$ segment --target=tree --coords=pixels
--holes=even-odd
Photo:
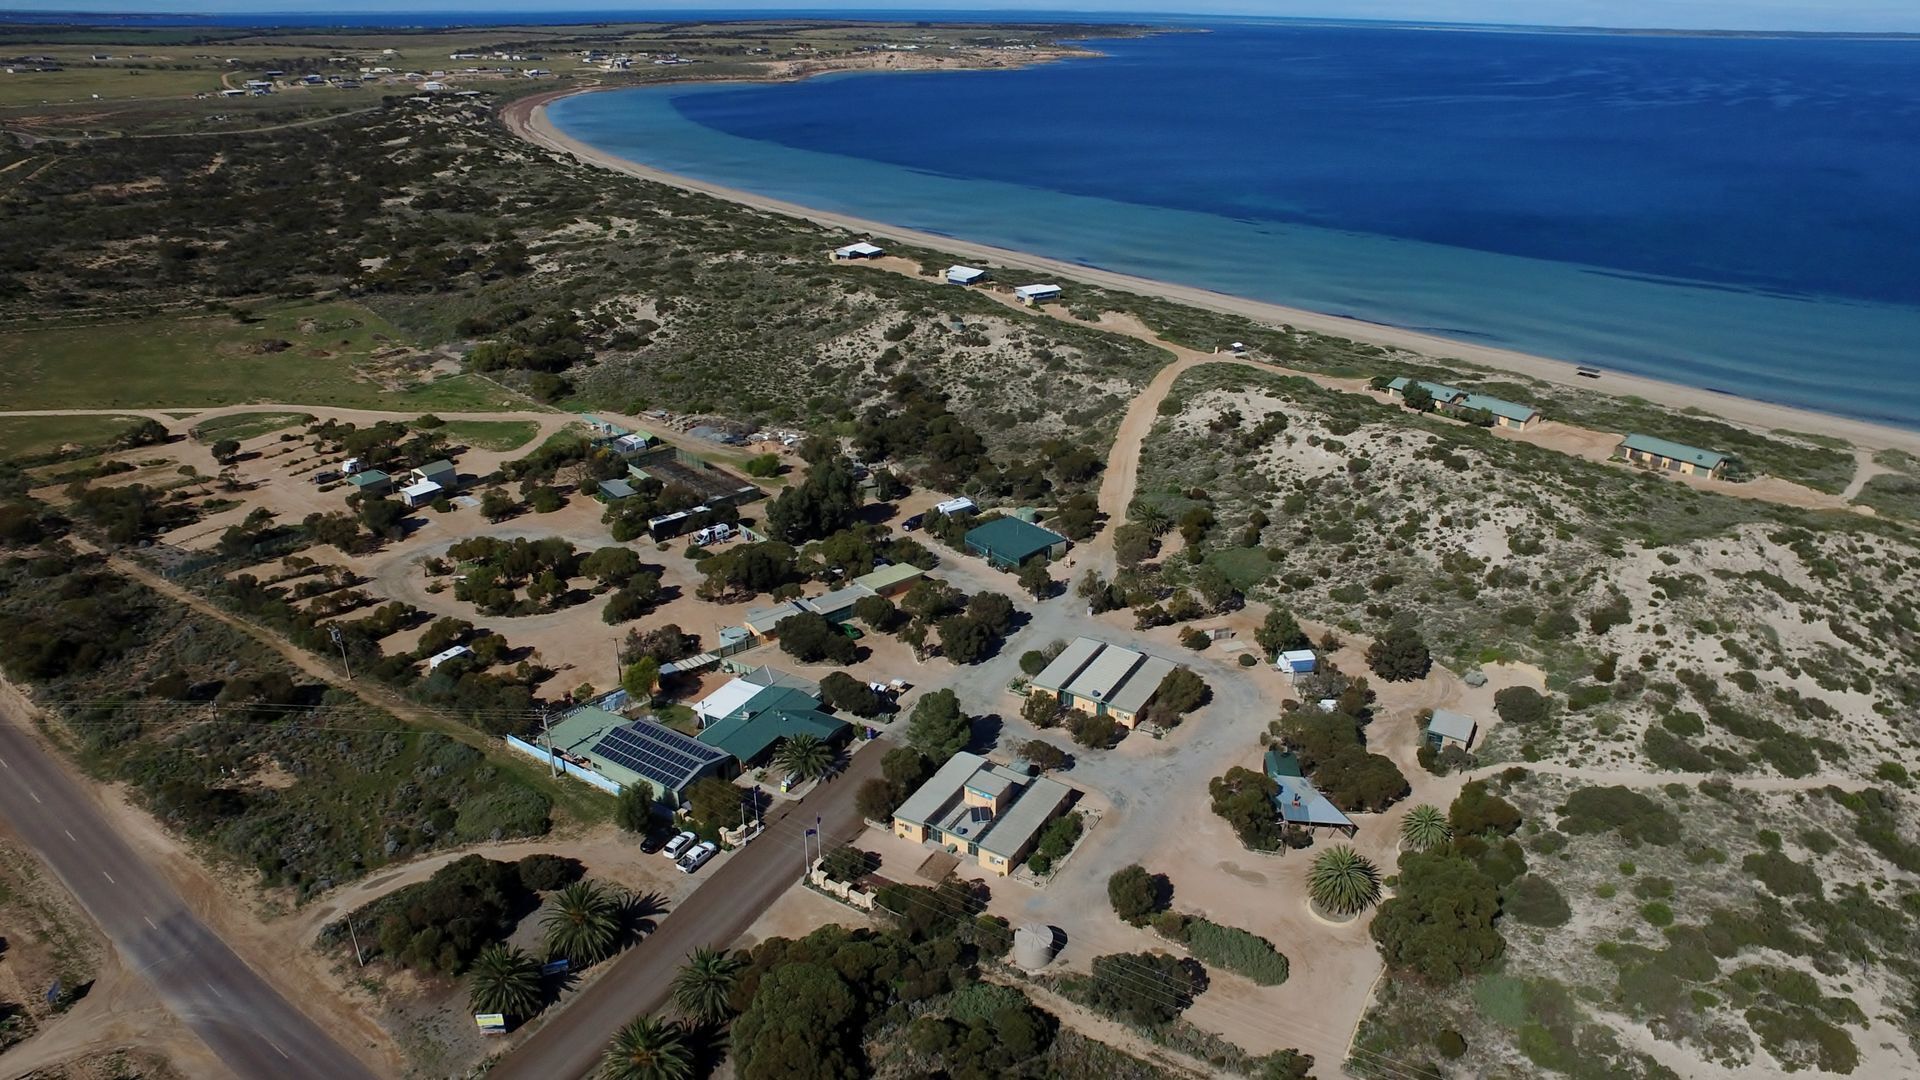
[[[1444,813],[1432,805],[1422,804],[1411,809],[1401,823],[1401,835],[1404,846],[1410,851],[1425,852],[1442,847],[1451,842],[1453,834],[1452,827]]]
[[[1042,600],[1052,595],[1057,584],[1048,571],[1045,563],[1039,560],[1034,560],[1022,566],[1017,576],[1017,583],[1030,596],[1037,600]]]
[[[827,853],[821,860],[820,869],[829,880],[844,883],[855,882],[868,872],[868,858],[865,852],[851,845],[842,845]]]
[[[804,960],[776,965],[760,980],[749,1003],[733,1025],[731,1041],[741,1080],[837,1080],[864,1075],[858,1044],[859,1001],[852,986],[829,964]]]
[[[782,650],[804,663],[825,661],[845,665],[857,659],[858,647],[836,624],[818,613],[804,612],[783,618],[776,624],[776,633]]]
[[[578,567],[580,574],[597,579],[603,586],[616,587],[625,584],[641,570],[642,564],[638,554],[626,547],[610,546],[595,550],[581,561]]]
[[[232,462],[237,458],[241,448],[239,441],[231,438],[225,438],[214,442],[210,448],[210,453],[214,460],[222,464],[227,464]]]
[[[1144,1027],[1155,1027],[1171,1022],[1190,1005],[1197,990],[1193,974],[1176,958],[1160,951],[1128,954],[1113,954],[1096,957],[1092,962],[1092,980],[1089,990],[1090,1003],[1097,1009],[1128,1023]]]
[[[1389,682],[1412,681],[1424,678],[1430,669],[1431,659],[1427,646],[1419,633],[1410,627],[1396,627],[1379,636],[1368,648],[1366,655],[1368,666],[1375,674]]]
[[[819,684],[823,702],[835,709],[864,718],[877,716],[886,711],[887,702],[866,683],[840,671],[834,671],[822,678]]]
[[[742,812],[742,793],[739,787],[715,777],[705,777],[695,782],[686,790],[691,817],[697,822],[714,829],[735,827],[740,824]]]
[[[1162,678],[1152,698],[1155,713],[1175,717],[1190,713],[1206,704],[1211,698],[1211,690],[1205,682],[1189,668],[1177,667]]]
[[[1538,723],[1546,719],[1550,712],[1551,700],[1529,687],[1518,686],[1501,689],[1494,696],[1495,710],[1504,722],[1524,725]]]
[[[1291,612],[1283,608],[1276,607],[1269,610],[1262,624],[1255,632],[1255,641],[1269,657],[1285,651],[1306,648],[1309,644],[1308,637]]]
[[[651,785],[645,780],[637,779],[623,786],[616,804],[616,824],[625,831],[636,833],[651,832],[654,792]]]
[[[654,688],[658,681],[660,668],[659,662],[650,656],[645,656],[627,666],[622,675],[622,688],[638,702],[645,704],[651,701]]]
[[[371,533],[384,539],[395,540],[404,537],[403,522],[410,512],[408,507],[396,500],[384,498],[364,499],[360,504],[359,511],[362,522]]]
[[[956,615],[941,620],[937,626],[942,654],[955,664],[972,665],[985,659],[994,652],[999,640],[991,626],[971,615]]]
[[[1069,762],[1068,754],[1056,746],[1043,740],[1035,739],[1022,743],[1019,752],[1021,757],[1038,769],[1045,771],[1054,771],[1062,768]]]
[[[581,881],[567,886],[552,896],[549,910],[541,921],[550,955],[563,956],[577,964],[589,964],[606,958],[616,949],[622,928],[622,899],[597,882]]]
[[[490,488],[483,493],[479,512],[490,522],[497,523],[513,515],[518,508],[518,504],[501,488]]]
[[[695,1074],[695,1056],[684,1029],[674,1024],[643,1016],[636,1018],[618,1030],[605,1051],[599,1077],[603,1080],[690,1080]]]
[[[1380,812],[1410,793],[1410,784],[1392,760],[1382,755],[1368,752],[1356,745],[1343,748],[1317,764],[1313,770],[1313,779],[1327,797],[1343,810]]]
[[[1490,792],[1484,781],[1473,781],[1465,784],[1448,811],[1454,836],[1462,837],[1475,836],[1490,832],[1503,836],[1511,835],[1521,824],[1521,814],[1512,804]]]
[[[742,466],[745,472],[750,476],[758,478],[764,478],[776,476],[780,472],[781,464],[778,455],[773,453],[765,453],[746,460]]]
[[[1378,901],[1380,893],[1379,873],[1376,865],[1349,846],[1342,844],[1323,851],[1314,858],[1309,871],[1308,884],[1310,899],[1323,910],[1338,916],[1355,916]]]
[[[1272,800],[1279,792],[1276,782],[1263,773],[1236,766],[1224,775],[1213,779],[1209,786],[1212,810],[1230,824],[1243,844],[1254,850],[1267,851],[1278,850],[1281,842],[1279,815]]]
[[[1025,699],[1022,706],[1021,715],[1029,723],[1040,728],[1052,728],[1060,723],[1062,710],[1059,698],[1047,692],[1031,692]]]
[[[1486,968],[1504,952],[1504,942],[1493,924],[1499,912],[1498,887],[1469,860],[1454,854],[1428,853],[1403,855],[1394,896],[1382,904],[1369,930],[1388,966],[1440,985],[1449,985]]]
[[[830,742],[810,733],[796,733],[783,739],[772,760],[776,768],[802,780],[811,780],[827,776],[837,771],[838,752]]]
[[[794,543],[827,537],[855,524],[862,499],[858,483],[853,476],[851,464],[845,457],[835,454],[809,462],[806,481],[785,491],[768,506],[765,523],[768,535],[777,540]]]
[[[1402,400],[1405,407],[1418,412],[1429,412],[1435,407],[1435,397],[1425,384],[1409,380],[1402,392]]]
[[[671,987],[675,1005],[684,1014],[698,1023],[715,1024],[725,1020],[731,1014],[730,997],[746,962],[740,956],[707,946],[700,946],[693,951],[674,977]]]
[[[1104,749],[1110,747],[1118,736],[1119,726],[1112,716],[1105,714],[1090,714],[1076,710],[1068,715],[1067,722],[1070,734],[1076,744],[1091,749]]]
[[[893,632],[900,620],[899,610],[893,602],[882,596],[875,595],[862,597],[855,602],[853,608],[854,617],[876,632],[883,633]]]
[[[909,745],[927,758],[943,762],[967,747],[972,735],[971,720],[962,710],[952,689],[942,689],[921,697],[911,715],[908,730]]]
[[[469,993],[471,1010],[476,1013],[497,1013],[520,1018],[531,1016],[540,1006],[542,999],[540,964],[521,949],[492,944],[483,949],[475,958],[469,970]]]
[[[856,792],[856,808],[863,817],[871,821],[887,822],[891,817],[894,809],[904,797],[896,792],[894,785],[880,778],[874,778],[863,782]]]
[[[1111,875],[1108,882],[1108,896],[1116,915],[1134,926],[1143,925],[1156,913],[1166,909],[1170,899],[1171,888],[1164,876],[1152,874],[1139,864],[1132,864]]]

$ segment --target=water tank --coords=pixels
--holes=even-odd
[[[1013,964],[1024,970],[1033,971],[1043,968],[1051,961],[1054,951],[1054,931],[1050,926],[1040,923],[1029,923],[1021,926],[1015,931],[1012,953]]]

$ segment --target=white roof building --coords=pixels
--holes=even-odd
[[[439,484],[432,481],[423,480],[401,488],[400,495],[409,506],[417,506],[431,501],[439,496],[445,489]]]
[[[1056,284],[1030,284],[1017,287],[1014,291],[1015,298],[1025,303],[1036,303],[1042,301],[1055,299],[1062,295],[1062,288]]]
[[[426,662],[426,669],[431,672],[444,663],[460,657],[473,655],[467,646],[459,645],[447,649],[430,657]]]
[[[768,687],[736,677],[720,687],[706,697],[692,704],[692,708],[703,727],[738,710]]]
[[[884,254],[884,249],[865,241],[837,248],[833,254],[836,259],[855,259],[879,257]]]
[[[942,501],[933,507],[934,511],[946,516],[976,511],[978,506],[972,499],[965,497],[957,497]]]
[[[986,270],[960,265],[954,265],[947,268],[945,276],[948,283],[962,285],[972,285],[986,278],[987,274]]]

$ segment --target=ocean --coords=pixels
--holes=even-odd
[[[1906,427],[1920,424],[1920,42],[1311,26],[1246,21],[1137,39],[1089,41],[1103,56],[1008,71],[838,75],[789,84],[657,86],[572,97],[551,107],[554,124],[580,141],[651,166],[814,207],[1091,266]]]

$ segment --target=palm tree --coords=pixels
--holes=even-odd
[[[473,961],[469,974],[470,1003],[475,1013],[499,1013],[521,1018],[529,1017],[538,1009],[542,999],[539,963],[521,949],[492,944],[482,950]]]
[[[672,992],[676,1004],[683,1013],[697,1021],[711,1024],[724,1020],[730,1011],[729,999],[738,975],[744,965],[741,959],[721,950],[702,946],[694,951],[673,979]]]
[[[620,936],[623,910],[623,900],[597,882],[581,881],[564,887],[553,896],[551,908],[542,920],[549,952],[581,964],[592,963],[612,954]]]
[[[694,1072],[694,1055],[684,1030],[678,1025],[643,1016],[634,1019],[619,1030],[605,1051],[600,1076],[603,1080],[690,1080]]]
[[[1424,804],[1412,808],[1403,820],[1401,827],[1401,837],[1406,847],[1417,852],[1430,851],[1447,843],[1452,839],[1452,828],[1444,813],[1432,805]]]
[[[804,781],[826,776],[835,771],[838,754],[832,744],[816,735],[800,733],[785,738],[773,759],[774,764],[789,774]]]
[[[1324,911],[1340,916],[1351,916],[1363,911],[1378,900],[1380,891],[1379,872],[1374,864],[1349,846],[1340,844],[1321,853],[1313,860],[1309,875],[1309,892],[1314,903]]]

